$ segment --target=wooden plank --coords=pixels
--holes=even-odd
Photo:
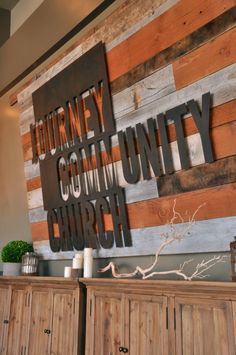
[[[154,117],[159,113],[163,112],[170,108],[170,101],[172,104],[171,108],[193,98],[197,100],[201,104],[200,98],[204,88],[204,92],[208,91],[212,92],[213,104],[212,102],[213,107],[221,104],[236,98],[236,81],[235,77],[236,63],[218,72],[200,80],[197,82],[187,87],[172,93],[155,101],[141,107],[125,115],[117,120],[117,130],[125,129],[132,122],[133,125],[139,122],[146,122],[147,117]],[[24,141],[23,150],[26,160],[30,159],[32,156],[31,148],[28,142],[30,141],[30,134],[26,133],[23,137],[23,143]],[[117,144],[117,141],[113,140],[114,144]]]
[[[201,98],[203,94],[209,91],[212,95],[212,100],[211,107],[215,107],[232,100],[236,98],[236,78],[235,74],[236,70],[236,64],[233,64],[192,84],[174,92],[149,104],[123,116],[116,121],[116,127],[117,131],[122,130],[129,126],[133,126],[138,123],[145,123],[148,117],[156,117],[157,114],[164,112],[176,106],[183,104],[192,99],[198,102],[201,107]]]
[[[193,98],[199,100],[204,92],[209,91],[213,94],[213,106],[217,106],[221,104],[236,98],[236,81],[235,76],[236,64],[234,64],[194,83],[185,88],[173,92],[173,77],[171,67],[164,68],[163,70],[140,82],[136,87],[134,86],[113,98],[117,102],[116,107],[123,107],[122,109],[125,114],[115,116],[117,123],[117,130],[125,129],[132,121],[134,125],[138,122],[145,122],[148,117],[154,117],[158,114],[187,101]],[[31,159],[32,155],[31,148],[29,144],[30,140],[29,127],[33,120],[33,111],[32,108],[21,114],[21,119],[24,123],[23,149],[24,150],[25,160]],[[159,86],[151,84],[151,90],[149,84],[156,80],[156,76],[163,79],[170,76],[171,79],[167,82],[168,89],[163,91],[165,82]],[[153,91],[156,93],[154,101],[152,96]],[[140,93],[140,88],[144,86],[146,87]],[[28,124],[28,129],[26,132],[26,127]]]
[[[222,4],[222,0],[200,0],[196,3],[188,0],[182,0],[175,5],[169,10],[137,32],[109,52],[107,58],[110,81],[114,80],[146,60],[185,37],[218,16],[234,6],[235,4],[234,0],[225,0]]]
[[[41,177],[39,176],[36,177],[26,181],[27,187],[27,191],[31,191],[37,189],[41,187]]]
[[[173,69],[177,90],[199,79],[217,71],[229,65],[234,63],[236,60],[236,48],[235,44],[236,40],[236,27],[230,30],[218,37],[209,42],[197,49],[182,57],[173,63]]]
[[[235,120],[236,118],[236,99],[225,104],[216,107],[211,110],[211,127],[213,128]],[[184,131],[187,137],[196,133],[197,129],[193,121],[192,117],[188,117],[183,121]],[[27,180],[27,192],[41,187],[41,181],[40,177],[34,177],[34,178]],[[176,134],[175,129],[173,124],[168,125],[168,135],[170,142],[176,141]],[[112,150],[113,160],[115,162],[120,160],[120,154],[119,147],[115,146]],[[104,165],[108,164],[107,163],[105,154],[102,151],[102,160]],[[26,137],[23,139],[28,139],[29,135]],[[158,135],[158,141],[160,141]]]
[[[123,31],[118,35],[111,41],[106,39],[106,47],[107,51],[109,51],[116,46],[127,39],[140,29],[167,11],[180,0],[171,0],[159,1],[159,2],[151,0],[145,0],[145,2],[142,0],[136,0],[136,9],[131,9],[128,4],[133,2],[127,0],[124,13],[122,13],[123,19],[122,17],[122,22],[124,22],[124,17],[126,17],[126,22],[123,27]],[[146,16],[134,22],[133,19],[135,13],[136,17],[140,11],[143,15],[146,11]],[[118,20],[115,17],[114,20]],[[120,21],[118,27],[120,27]],[[111,24],[114,26],[114,23]],[[141,16],[141,14],[138,15]]]
[[[39,207],[39,206],[43,206],[43,201],[42,188],[40,188],[31,191],[27,193],[28,201],[28,207],[29,209],[33,209]]]
[[[112,84],[112,92],[116,93],[127,87],[127,83],[131,85],[149,75],[153,72],[170,63],[175,59],[187,52],[231,27],[235,22],[235,9],[230,9],[215,19],[211,21],[193,33],[157,54],[148,60],[142,65],[137,66],[132,70],[115,80]],[[115,15],[112,21],[112,26],[110,26],[108,31],[105,23],[105,29],[101,29],[101,33],[99,35],[100,27],[96,28],[96,37],[93,31],[87,43],[83,42],[83,48],[81,48],[81,41],[78,42],[76,47],[76,43],[65,53],[47,67],[39,74],[35,78],[31,79],[26,88],[21,88],[18,94],[18,101],[21,107],[25,107],[29,98],[29,95],[46,81],[49,80],[47,70],[54,76],[58,69],[55,72],[51,69],[52,65],[60,68],[59,71],[63,69],[67,65],[77,58],[83,53],[94,45],[100,40],[105,41],[109,50],[115,43],[109,45],[110,38],[104,38],[108,35],[111,35],[110,28],[114,29],[115,28],[124,31],[128,22],[130,24],[133,17],[134,11],[129,11],[129,21],[124,22],[122,26],[120,22],[125,16],[120,17]],[[143,21],[152,20],[157,11],[157,16],[159,16],[176,2],[174,1],[168,1],[155,10],[155,4],[152,4],[151,10],[154,11],[154,14],[148,14],[141,22],[132,26],[127,30],[128,34],[122,33],[123,34],[114,33],[119,36],[113,41],[117,43],[122,39],[124,42],[132,32],[133,33],[143,25]],[[140,6],[137,1],[137,6],[136,13],[144,14],[144,3],[141,4],[142,11],[139,11],[138,6]],[[16,102],[15,94],[9,101]],[[115,22],[119,17],[119,25],[115,27]],[[93,38],[97,39],[93,43]],[[132,18],[130,15],[132,12]]]
[[[111,47],[128,38],[133,32],[142,27],[147,23],[159,16],[175,4],[178,0],[144,0],[130,0],[125,2],[118,8],[100,23],[74,41],[66,50],[55,59],[50,62],[45,68],[38,73],[25,84],[20,87],[18,91],[13,93],[10,97],[10,102],[13,106],[17,101],[18,94],[28,88],[31,84],[45,73],[45,71],[50,70],[52,66],[59,66],[65,62],[67,63],[71,60],[71,56],[75,51],[76,48],[80,48],[81,54],[83,53],[102,40],[106,43],[111,43]]]
[[[113,109],[115,118],[117,120],[130,112],[135,112],[138,108],[146,106],[150,103],[162,98],[176,91],[175,82],[173,74],[172,65],[169,65],[164,68],[156,72],[135,84],[128,87],[121,92],[112,96]]]
[[[183,215],[186,210],[191,214],[196,210],[196,208],[202,204],[206,203],[205,207],[201,208],[196,217],[196,220],[205,220],[215,218],[234,216],[236,213],[236,206],[235,202],[236,194],[236,184],[234,183],[211,188],[198,190],[176,195],[179,207],[178,209]],[[127,205],[127,211],[129,223],[131,229],[149,227],[164,224],[169,217],[170,212],[174,202],[174,197],[168,197],[158,198],[151,200],[139,202]]]
[[[117,119],[130,112],[135,111],[139,107],[145,106],[150,103],[175,91],[174,77],[171,65],[166,67],[141,81],[134,86],[133,86],[112,97],[114,114]],[[34,122],[33,113],[33,109],[28,108],[26,112],[22,112],[20,116],[21,121],[23,121],[22,132],[24,131],[24,134],[22,136],[22,142],[24,158],[25,161],[32,159],[32,153],[31,138],[29,130],[30,124]],[[159,85],[155,85],[158,81]]]
[[[236,182],[236,156],[232,156],[224,159],[219,160],[210,164],[205,164],[200,166],[194,167],[188,170],[177,172],[171,175],[167,175],[157,178],[157,183],[159,195],[161,197],[200,189],[222,185],[234,182]]]
[[[232,230],[236,230],[236,217],[220,218],[203,221],[196,221],[188,236],[181,242],[175,242],[168,246],[162,251],[161,255],[197,253],[224,252],[229,252],[229,245],[232,240]],[[94,252],[94,257],[99,258],[106,258],[124,256],[131,256],[154,255],[156,250],[158,249],[162,241],[160,236],[168,231],[168,229],[165,225],[155,227],[136,229],[131,230],[132,242],[133,243],[132,247],[122,248],[118,248],[114,247],[110,249],[101,249]],[[50,249],[48,240],[45,240],[42,236],[38,240],[33,242],[35,251],[41,255],[43,259],[71,259],[74,255],[74,251],[54,253]],[[186,226],[186,224],[179,224],[177,227],[179,231],[183,230]]]
[[[188,220],[189,216],[193,214],[197,207],[205,203],[206,205],[201,208],[196,216],[196,220],[204,220],[227,217],[236,215],[236,206],[235,202],[236,194],[236,183],[233,183],[212,188],[198,190],[177,195],[178,207],[178,212],[182,214],[184,221]],[[171,216],[170,216],[174,202],[175,196],[169,196],[167,197],[150,199],[150,200],[127,204],[127,213],[130,229],[134,229],[159,226],[164,225]],[[48,237],[46,221],[32,223],[31,226],[32,236],[33,240],[38,240],[38,238],[47,239]],[[112,227],[110,215],[104,215],[104,225],[106,230]],[[188,215],[186,215],[186,211],[188,211]]]
[[[235,26],[236,16],[236,8],[232,8],[230,9],[190,34],[167,48],[157,53],[152,57],[143,62],[111,82],[111,87],[112,93],[116,93],[121,91],[127,87],[141,80],[155,71],[173,62],[173,61],[215,37],[219,35],[225,31]]]

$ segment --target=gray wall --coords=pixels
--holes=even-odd
[[[190,276],[197,264],[204,260],[206,261],[216,255],[226,255],[225,262],[216,265],[205,273],[207,276],[206,280],[217,281],[231,281],[231,270],[230,255],[221,253],[215,254],[207,253],[209,254],[174,255],[166,255],[160,257],[160,262],[158,266],[158,271],[174,270],[180,266],[185,260],[192,259],[194,260],[186,267],[186,274]],[[137,265],[144,267],[150,266],[154,260],[154,256],[148,256],[144,257],[128,257],[105,259],[95,259],[93,266],[93,277],[112,277],[111,271],[99,274],[98,269],[104,267],[112,260],[117,266],[118,264],[120,272],[130,272],[134,270]],[[63,276],[64,266],[71,266],[71,260],[66,260],[62,261],[41,261],[39,269],[41,275]],[[182,279],[173,275],[169,275],[167,276],[159,276],[160,279]]]

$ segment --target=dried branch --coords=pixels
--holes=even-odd
[[[203,261],[196,266],[195,270],[192,275],[188,276],[184,273],[184,269],[186,265],[193,261],[193,259],[187,260],[177,269],[166,271],[151,271],[155,269],[159,262],[159,258],[162,251],[166,246],[171,244],[176,241],[180,241],[184,239],[189,233],[195,222],[195,217],[201,207],[205,206],[205,203],[199,206],[195,211],[191,217],[190,215],[188,222],[180,232],[176,228],[176,222],[184,223],[184,219],[180,213],[176,211],[176,200],[174,200],[172,211],[172,217],[168,223],[167,222],[167,227],[169,227],[169,231],[162,233],[161,237],[163,241],[156,252],[154,262],[148,267],[144,269],[139,266],[137,266],[133,272],[123,273],[119,273],[118,267],[112,262],[111,262],[105,267],[97,271],[100,272],[105,272],[111,269],[113,277],[118,278],[126,278],[133,277],[140,274],[143,279],[147,279],[157,275],[165,275],[174,274],[179,276],[186,280],[191,280],[195,278],[203,279],[209,275],[204,274],[204,273],[218,263],[225,262],[226,256],[215,256],[207,261]]]

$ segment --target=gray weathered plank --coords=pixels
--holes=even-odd
[[[157,100],[130,113],[118,118],[116,122],[117,131],[123,130],[128,126],[133,126],[138,123],[145,123],[148,117],[156,117],[156,115],[182,104],[192,99],[196,100],[201,107],[201,100],[202,94],[210,91],[212,95],[212,107],[214,107],[227,102],[236,98],[236,63],[229,66],[194,83]]]
[[[180,242],[175,242],[164,249],[161,255],[176,254],[180,254],[216,252],[225,252],[229,251],[229,244],[233,239],[234,232],[236,229],[236,217],[228,217],[201,221],[197,221],[191,231],[190,235]],[[101,249],[98,251],[94,251],[94,258],[106,258],[124,256],[130,256],[153,255],[160,245],[162,241],[160,237],[162,233],[166,232],[166,226],[161,226],[157,227],[131,230],[133,245],[132,247],[120,248],[113,247],[112,249]],[[41,241],[39,242],[34,242],[35,251],[41,255],[45,259],[71,259],[75,252],[68,252],[52,253],[50,249],[48,241]],[[186,225],[184,224],[176,226],[181,230]]]

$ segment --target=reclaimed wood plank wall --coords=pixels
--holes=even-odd
[[[133,243],[132,247],[97,251],[97,257],[144,255],[152,255],[160,243],[160,235],[165,229],[165,224],[170,217],[174,199],[177,199],[177,209],[186,219],[184,223],[179,223],[177,228],[182,228],[187,219],[186,210],[191,215],[201,203],[206,203],[196,216],[197,221],[191,232],[191,236],[181,243],[169,246],[164,252],[169,254],[200,252],[227,251],[236,230],[236,54],[236,0],[127,0],[121,7],[70,47],[65,53],[31,80],[17,94],[17,101],[20,108],[20,125],[24,158],[24,165],[28,194],[29,216],[35,249],[46,259],[71,258],[74,252],[51,253],[49,246],[46,216],[43,205],[39,166],[31,163],[32,153],[29,126],[34,120],[31,93],[100,41],[105,42],[109,75],[117,131],[139,122],[145,123],[147,119],[192,99],[200,102],[202,93],[210,91],[212,96],[210,131],[213,146],[215,162],[205,165],[200,137],[192,117],[188,114],[184,121],[184,129],[189,150],[192,169],[181,170],[178,153],[174,123],[169,124],[168,131],[174,162],[175,173],[146,181],[142,180],[134,185],[128,185],[123,176],[120,153],[117,138],[113,139],[113,158],[119,178],[119,184],[125,188],[126,194],[128,216]],[[108,227],[110,222],[108,217],[105,222]]]

